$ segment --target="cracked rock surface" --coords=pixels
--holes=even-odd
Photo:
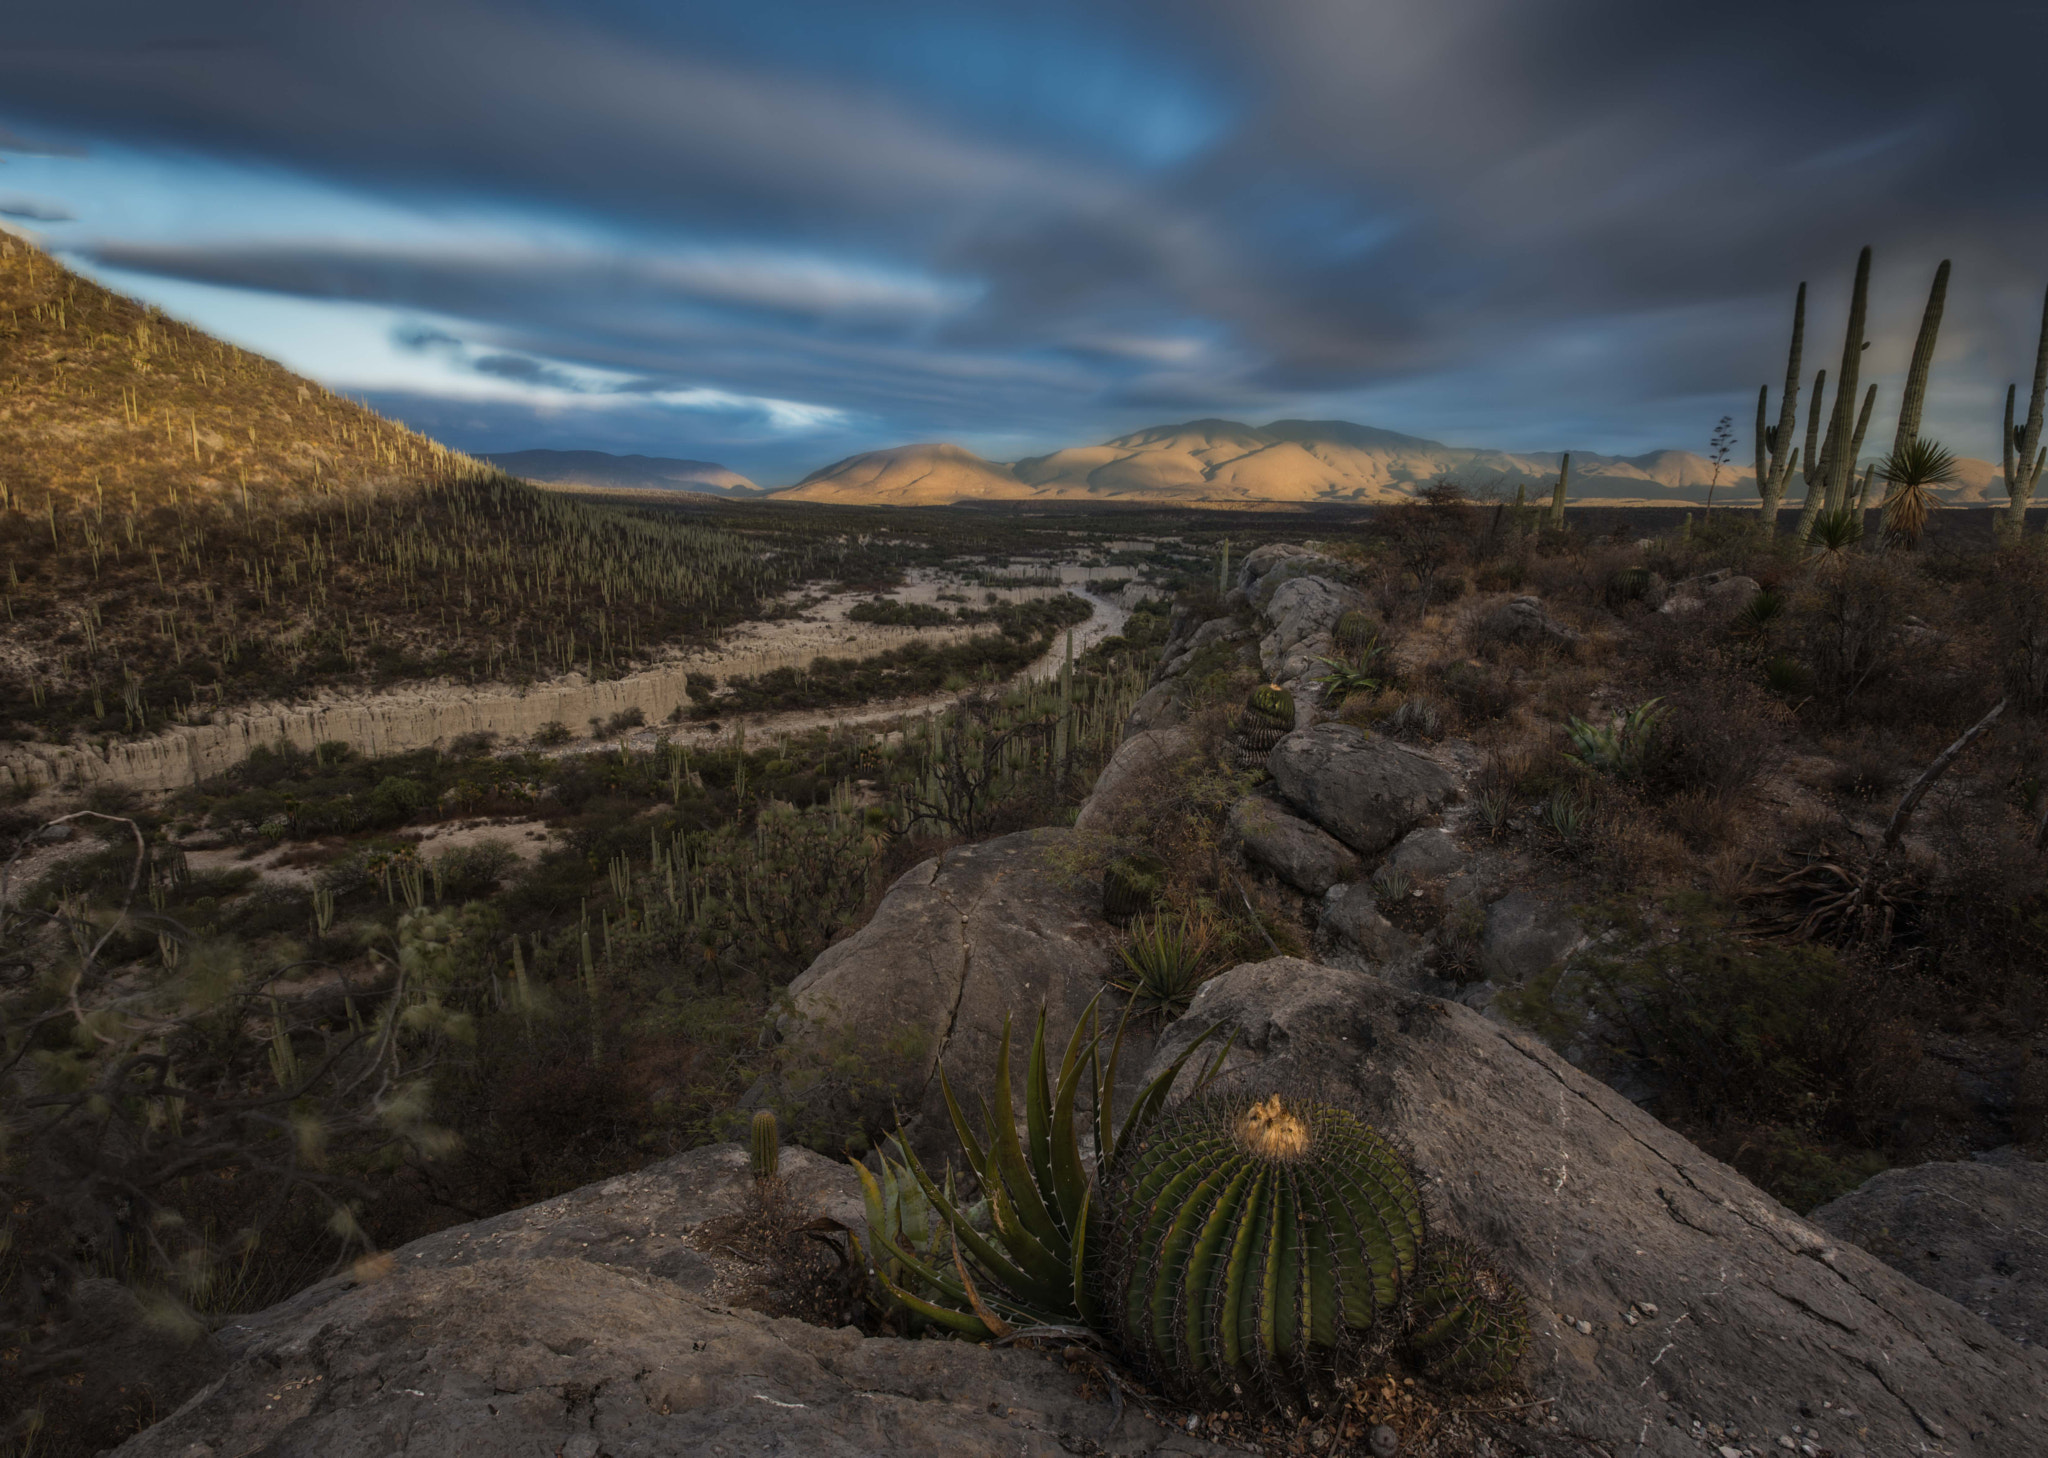
[[[751,1182],[743,1147],[712,1146],[517,1212],[436,1234],[395,1252],[390,1273],[369,1282],[337,1277],[221,1331],[229,1370],[170,1417],[114,1450],[123,1458],[387,1458],[391,1455],[598,1458],[717,1458],[765,1452],[835,1458],[938,1452],[1020,1456],[1072,1453],[1216,1455],[1224,1450],[1162,1429],[1129,1410],[1112,1431],[1110,1406],[1046,1356],[951,1342],[871,1339],[722,1305],[724,1259],[684,1243],[702,1221],[739,1210]],[[851,1167],[786,1147],[782,1175],[826,1211],[844,1217],[860,1207]]]
[[[1763,1453],[1796,1426],[1838,1455],[2039,1455],[2048,1423],[2048,1358],[1854,1246],[1801,1220],[1740,1176],[1523,1033],[1366,974],[1284,957],[1238,967],[1205,984],[1187,1015],[1160,1038],[1155,1071],[1213,1023],[1238,1029],[1228,1068],[1345,1095],[1411,1154],[1436,1223],[1488,1245],[1528,1292],[1533,1338],[1522,1376],[1532,1395],[1555,1397],[1559,1431],[1586,1453],[1692,1455],[1703,1452],[1694,1419],[1742,1434],[1733,1450]]]
[[[953,849],[910,870],[892,886],[866,928],[826,950],[789,986],[792,1012],[782,1019],[784,1082],[776,1101],[799,1110],[790,1128],[838,1131],[860,1122],[876,1131],[895,1127],[893,1110],[900,1110],[917,1149],[942,1161],[955,1141],[937,1073],[941,1066],[963,1099],[992,1086],[1005,1015],[1012,1019],[1012,1083],[1020,1101],[1033,1026],[1042,1005],[1055,1058],[1110,967],[1113,930],[1100,914],[1100,884],[1074,875],[1065,860],[1078,856],[1076,831],[1044,828]],[[842,1079],[834,1070],[866,1058],[862,1072]],[[842,1136],[812,1134],[835,1150]],[[1106,1025],[1114,1027],[1115,1009],[1106,1010]]]

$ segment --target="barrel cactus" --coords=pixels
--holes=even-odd
[[[1362,610],[1353,609],[1343,613],[1338,619],[1333,632],[1334,645],[1343,653],[1354,655],[1376,643],[1378,634],[1378,626],[1369,613]]]
[[[1530,1337],[1525,1305],[1516,1286],[1470,1243],[1453,1238],[1436,1238],[1425,1247],[1415,1281],[1407,1351],[1428,1377],[1448,1387],[1475,1389],[1498,1386],[1509,1379]]]
[[[1103,1256],[1107,1283],[1101,1305],[1125,1353],[1185,1400],[1291,1405],[1325,1390],[1363,1354],[1388,1349],[1401,1334],[1404,1307],[1424,1244],[1424,1216],[1418,1186],[1390,1144],[1348,1111],[1330,1104],[1278,1094],[1259,1098],[1242,1094],[1194,1097],[1168,1110],[1118,1153],[1104,1191],[1112,1222]]]
[[[1136,850],[1115,855],[1105,868],[1103,880],[1103,907],[1105,918],[1120,926],[1155,909],[1164,888],[1166,868],[1163,860],[1148,851]]]
[[[1292,694],[1278,685],[1270,684],[1253,689],[1235,730],[1234,759],[1239,770],[1258,770],[1263,768],[1272,749],[1295,725],[1295,709]]]
[[[753,1115],[750,1127],[750,1162],[753,1175],[757,1181],[768,1181],[777,1178],[779,1167],[779,1131],[775,1113],[763,1108]]]

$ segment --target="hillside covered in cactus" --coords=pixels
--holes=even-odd
[[[234,704],[435,678],[524,682],[574,670],[593,676],[620,671],[664,645],[704,639],[808,574],[839,571],[846,552],[825,535],[784,534],[774,543],[656,508],[629,509],[539,491],[275,366],[97,286],[19,240],[0,239],[0,552],[8,561],[0,635],[0,720],[13,738],[136,733],[194,721]]]

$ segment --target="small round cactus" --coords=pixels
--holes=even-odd
[[[1470,1390],[1496,1387],[1509,1380],[1530,1336],[1524,1301],[1514,1284],[1467,1241],[1445,1237],[1432,1240],[1425,1248],[1417,1275],[1407,1350],[1428,1377],[1445,1386]]]
[[[750,1128],[751,1144],[750,1160],[753,1176],[758,1181],[769,1181],[777,1178],[779,1166],[779,1130],[775,1114],[771,1110],[761,1109],[753,1115]]]
[[[1342,652],[1353,654],[1366,647],[1376,639],[1378,628],[1371,615],[1359,608],[1344,612],[1338,619],[1333,634],[1335,646]]]
[[[1388,1348],[1401,1330],[1401,1312],[1425,1237],[1423,1209],[1415,1180],[1386,1141],[1347,1110],[1276,1093],[1260,1099],[1241,1093],[1201,1096],[1172,1107],[1116,1157],[1104,1205],[1114,1214],[1104,1249],[1105,1309],[1125,1352],[1170,1390],[1192,1402],[1213,1400],[1287,1406],[1323,1391],[1360,1353]]]
[[[1105,917],[1120,926],[1155,909],[1165,885],[1166,865],[1160,858],[1148,851],[1136,850],[1116,855],[1105,868],[1103,879],[1103,909]]]

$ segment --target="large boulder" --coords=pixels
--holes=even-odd
[[[1355,591],[1320,576],[1302,576],[1283,581],[1269,597],[1264,610],[1272,626],[1259,642],[1260,665],[1273,682],[1295,683],[1317,670],[1320,660],[1335,656],[1334,633],[1336,623],[1345,612],[1365,607],[1365,600]]]
[[[1158,775],[1195,757],[1199,752],[1192,732],[1182,726],[1142,729],[1125,739],[1099,774],[1090,796],[1077,811],[1075,829],[1091,832],[1113,832],[1124,817],[1142,806],[1147,797],[1147,786],[1155,782]]]
[[[1268,758],[1268,770],[1281,794],[1306,815],[1362,855],[1371,857],[1387,849],[1456,795],[1456,782],[1451,773],[1423,754],[1346,724],[1327,723],[1289,733],[1275,747]]]
[[[1334,576],[1342,572],[1342,564],[1317,550],[1292,544],[1268,544],[1249,553],[1241,564],[1238,585],[1248,603],[1263,610],[1282,584],[1299,577],[1313,575]]]
[[[1273,871],[1280,879],[1307,895],[1320,896],[1332,886],[1359,874],[1361,862],[1352,851],[1320,828],[1293,815],[1268,798],[1254,795],[1241,799],[1232,808],[1226,826],[1228,840],[1238,846],[1249,861]]]
[[[2011,1156],[1991,1161],[1931,1163],[1881,1172],[1856,1190],[1811,1212],[1812,1223],[1862,1248],[1910,1278],[1969,1309],[2024,1346],[2048,1347],[2048,1206],[2048,1165]]]
[[[402,1248],[372,1269],[325,1281],[219,1333],[233,1360],[225,1375],[176,1412],[115,1450],[120,1458],[223,1458],[260,1452],[275,1458],[367,1458],[371,1455],[483,1458],[660,1458],[779,1453],[835,1458],[928,1453],[1220,1455],[1222,1450],[1127,1412],[1111,1432],[1112,1410],[1056,1362],[1035,1354],[948,1342],[871,1338],[744,1309],[749,1267],[723,1249],[714,1220],[746,1212],[752,1187],[744,1148],[715,1145],[511,1214],[442,1232]],[[859,1218],[859,1189],[849,1166],[786,1148],[782,1175],[794,1194],[818,1213],[849,1223]]]
[[[1719,616],[1731,615],[1747,606],[1761,591],[1760,583],[1749,577],[1735,574],[1731,568],[1722,568],[1672,585],[1658,610],[1661,614],[1680,616],[1703,613]]]
[[[1675,1458],[1773,1453],[2023,1455],[2040,1453],[2042,1414],[2048,1414],[2048,1358],[2003,1336],[1980,1318],[1792,1214],[1738,1175],[1530,1037],[1449,1002],[1402,991],[1366,974],[1280,958],[1238,967],[1204,985],[1187,1014],[1163,1035],[1151,1061],[1156,1072],[1215,1024],[1236,1029],[1223,1077],[1321,1089],[1355,1104],[1413,1159],[1435,1225],[1488,1245],[1528,1294],[1533,1339],[1522,1373],[1529,1393],[1551,1403],[1553,1451]]]
[[[783,1111],[793,1138],[836,1152],[857,1128],[872,1134],[893,1128],[899,1111],[919,1149],[943,1157],[953,1139],[937,1072],[943,1066],[956,1091],[990,1088],[1006,1017],[1015,1025],[1013,1075],[1020,1100],[1029,1037],[1041,1006],[1047,1011],[1049,1036],[1063,1044],[1080,1014],[1102,989],[1111,963],[1112,929],[1101,917],[1100,885],[1077,874],[1083,851],[1075,831],[1046,828],[953,849],[914,868],[893,884],[866,927],[822,953],[789,987],[789,1010],[779,1020],[778,1072],[749,1096]]]
[[[1479,624],[1483,634],[1498,641],[1568,652],[1584,642],[1584,635],[1550,615],[1539,597],[1525,595],[1513,598],[1486,613]]]
[[[1377,970],[1390,965],[1405,968],[1420,956],[1425,944],[1387,919],[1380,909],[1373,886],[1362,881],[1332,885],[1323,896],[1319,928],[1344,949],[1354,952]]]

